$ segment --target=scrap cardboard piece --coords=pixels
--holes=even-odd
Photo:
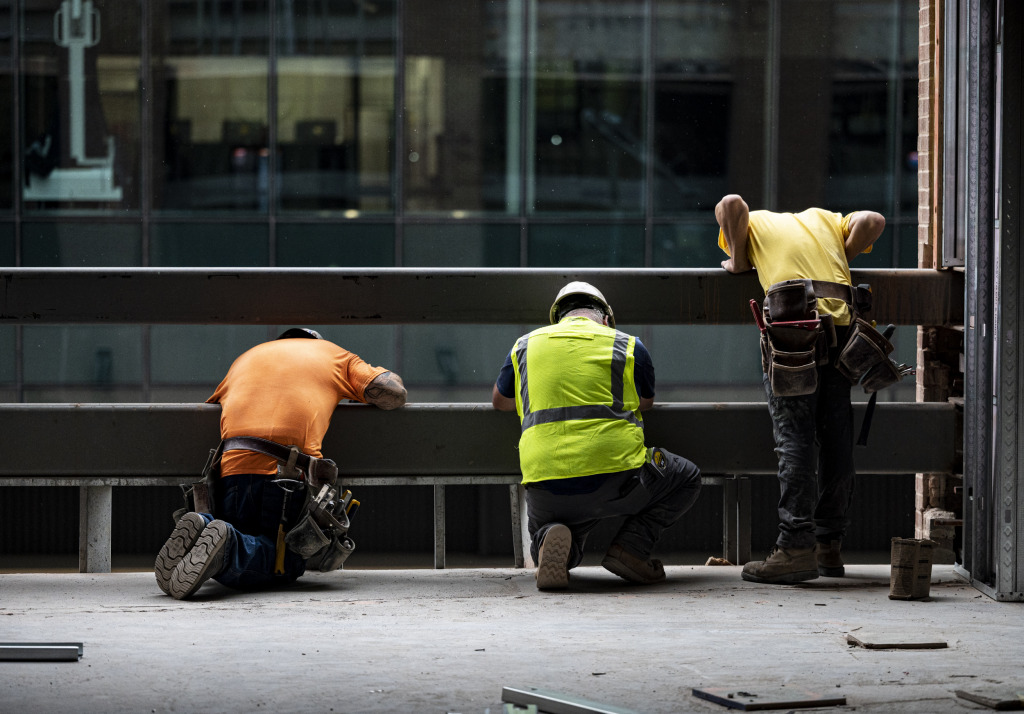
[[[842,696],[827,696],[821,693],[803,690],[798,687],[791,688],[780,688],[770,691],[753,692],[723,688],[694,688],[692,692],[694,696],[734,709],[746,711],[834,706],[846,705],[846,698]]]
[[[982,694],[977,692],[970,692],[962,690],[956,690],[955,694],[959,697],[975,703],[981,704],[990,708],[997,710],[1024,710],[1024,689],[1014,691],[1012,690],[999,692],[992,696],[993,693]]]
[[[848,633],[846,639],[848,644],[863,647],[867,649],[938,649],[947,648],[947,642],[943,640],[938,640],[923,634],[901,632],[886,634],[857,632],[856,634]]]

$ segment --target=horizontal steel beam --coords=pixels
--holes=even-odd
[[[0,433],[4,433],[4,452],[0,462],[0,477],[122,477],[126,479],[180,477],[199,474],[209,451],[218,441],[220,406],[203,404],[0,404]],[[324,453],[338,462],[342,477],[498,476],[518,473],[518,417],[513,413],[494,411],[489,404],[414,404],[388,412],[367,405],[345,404],[337,406],[324,445]],[[648,444],[660,446],[691,459],[707,474],[772,474],[777,470],[768,408],[761,402],[737,403],[660,403],[644,414]],[[877,404],[868,447],[855,450],[859,472],[883,474],[959,472],[955,406],[945,403],[881,403]],[[862,423],[864,404],[855,405],[856,425]]]
[[[296,268],[212,269],[171,268],[103,269],[49,269],[19,268],[0,270],[0,324],[244,324],[289,325],[444,323],[530,325],[544,322],[557,290],[569,280],[585,280],[599,287],[611,303],[620,324],[749,324],[752,320],[748,300],[764,295],[754,274],[732,275],[721,269],[300,269]],[[961,272],[926,270],[853,270],[854,282],[871,284],[875,305],[870,316],[881,324],[920,325],[963,325],[963,276]]]

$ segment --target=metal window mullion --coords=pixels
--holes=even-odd
[[[403,173],[405,145],[404,107],[405,101],[405,79],[406,75],[404,37],[404,0],[395,0],[395,76],[393,92],[394,110],[394,129],[395,143],[392,169],[394,173],[392,184],[394,220],[394,262],[396,267],[401,267],[403,263],[404,235],[404,182]]]
[[[278,22],[277,3],[273,0],[269,0],[267,18],[268,42],[267,73],[267,129],[268,133],[266,145],[268,153],[266,166],[267,174],[266,190],[268,230],[268,262],[271,267],[276,266],[277,216],[278,191],[276,176],[278,169],[277,151],[278,139],[278,83],[277,79],[278,65]]]
[[[769,0],[768,37],[768,53],[765,64],[765,82],[764,137],[765,155],[763,156],[764,166],[762,177],[763,183],[763,200],[766,207],[773,210],[777,209],[777,160],[779,148],[779,140],[778,119],[779,107],[781,51],[781,0]]]

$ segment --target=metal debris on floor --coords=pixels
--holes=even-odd
[[[888,634],[878,633],[852,632],[847,634],[846,639],[847,643],[852,646],[858,646],[868,649],[943,649],[948,647],[947,642],[927,635],[902,633]]]
[[[1015,689],[1007,688],[997,692],[988,692],[984,694],[962,690],[955,690],[955,694],[962,699],[983,705],[996,710],[1024,710],[1024,688]]]
[[[546,714],[639,714],[633,710],[588,700],[572,695],[531,687],[502,687],[501,701],[521,706],[535,705],[537,710]]]
[[[768,692],[752,692],[722,688],[695,688],[691,691],[695,697],[716,703],[732,709],[747,711],[835,706],[842,706],[846,704],[846,696],[825,695],[819,692],[808,691],[794,687]]]
[[[78,661],[83,655],[83,643],[25,643],[9,642],[0,644],[0,661]]]

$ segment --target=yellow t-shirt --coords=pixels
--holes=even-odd
[[[388,370],[370,365],[356,355],[326,340],[296,338],[271,341],[255,346],[237,358],[208,402],[222,404],[220,424],[221,438],[240,436],[262,437],[285,445],[297,445],[306,454],[321,457],[322,440],[327,430],[336,405],[347,398],[365,403],[364,390],[373,379]],[[278,463],[269,456],[245,450],[224,452],[221,463],[221,475],[244,474],[274,474]]]
[[[763,210],[750,211],[749,218],[747,253],[750,261],[755,267],[762,287],[766,292],[775,283],[792,279],[810,279],[834,282],[850,285],[852,280],[845,252],[845,243],[850,233],[850,223],[853,213],[844,215],[812,207],[799,213],[779,213]],[[835,299],[818,299],[820,313],[833,315],[836,325],[847,325],[850,321],[849,309],[843,301]],[[720,247],[729,254],[724,234],[720,229],[718,240]]]

